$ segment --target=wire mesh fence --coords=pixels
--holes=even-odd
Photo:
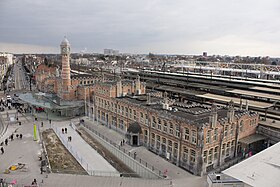
[[[134,171],[144,178],[164,178],[162,171],[158,169],[153,165],[146,161],[140,158],[140,157],[126,149],[110,139],[103,135],[99,132],[95,130],[93,126],[83,123],[81,123],[85,128],[89,130],[102,140],[106,142],[102,144],[107,148],[107,149],[121,160]],[[107,142],[110,146],[106,145]]]

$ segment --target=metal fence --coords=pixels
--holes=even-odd
[[[140,177],[152,179],[157,179],[164,178],[162,172],[151,164],[150,164],[144,160],[133,154],[127,150],[117,144],[116,142],[112,141],[103,135],[96,131],[93,127],[93,126],[87,124],[81,123],[83,125],[84,129],[88,131],[91,134],[109,151],[113,154],[125,164],[140,176]]]
[[[60,130],[59,131],[57,127],[53,129],[55,130],[55,131],[62,143],[68,150],[72,155],[86,171],[85,173],[81,172],[76,173],[78,172],[71,170],[62,170],[64,169],[56,170],[52,169],[52,172],[62,173],[77,174],[86,174],[94,176],[113,176],[118,177],[121,175],[117,172],[113,172],[105,171],[94,170],[90,168],[89,167],[89,163],[77,150],[64,139],[62,137]]]
[[[9,125],[5,124],[5,120],[3,118],[1,113],[0,115],[0,127],[1,125],[0,130],[0,140],[2,138],[4,134],[7,130],[8,126]]]

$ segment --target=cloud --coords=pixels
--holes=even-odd
[[[161,53],[172,53],[199,54],[203,51],[212,51],[216,54],[222,53],[248,55],[260,52],[253,46],[261,44],[266,55],[280,55],[280,51],[276,53],[271,47],[280,43],[280,24],[278,20],[280,12],[280,2],[276,0],[231,0],[227,1],[221,0],[215,0],[211,1],[203,0],[190,1],[182,0],[105,0],[101,1],[93,0],[69,0],[65,1],[57,0],[15,0],[11,1],[4,0],[0,1],[0,42],[48,46],[57,48],[64,35],[68,37],[73,47],[79,51],[85,47],[90,51],[101,51],[105,48],[114,48],[126,52],[147,53],[152,50]],[[252,46],[252,50],[240,49],[245,42]],[[227,36],[233,36],[239,39],[231,41],[232,45],[224,45],[229,41]],[[222,46],[227,48],[220,48],[216,46]]]
[[[59,53],[59,50],[61,50],[57,47],[48,46],[36,45],[23,44],[13,43],[1,43],[0,41],[0,51],[4,52],[8,52],[18,54],[23,53],[27,54],[34,53],[42,54],[53,53]]]

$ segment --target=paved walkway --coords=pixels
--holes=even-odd
[[[14,139],[12,142],[9,138],[8,145],[3,145],[5,153],[0,155],[0,178],[4,179],[8,182],[17,179],[18,183],[26,185],[30,185],[33,179],[37,179],[38,182],[45,178],[45,175],[40,175],[40,162],[38,156],[41,150],[41,145],[40,147],[39,141],[33,141],[33,123],[31,118],[27,118],[21,115],[18,119],[22,119],[22,124],[20,127],[18,123],[13,123],[7,124],[8,121],[5,114],[1,117],[3,117],[5,125],[9,125],[7,129],[3,135],[0,140],[1,142],[8,138],[14,132]],[[12,171],[8,174],[4,174],[4,171],[12,165],[16,165],[20,163],[26,164],[26,168],[22,170],[18,170]],[[23,139],[16,138],[15,134],[23,134]],[[9,112],[13,112],[12,110],[8,110]]]
[[[55,132],[63,144],[76,159],[81,165],[88,173],[90,175],[111,176],[115,176],[113,175],[119,176],[119,174],[116,169],[101,156],[98,152],[85,142],[81,136],[76,132],[74,128],[68,125],[65,125],[65,122],[57,122],[54,128],[54,125],[53,128]],[[67,135],[66,132],[62,133],[62,129],[64,129],[67,128]],[[69,136],[72,138],[71,142],[67,140]]]

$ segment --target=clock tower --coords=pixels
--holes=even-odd
[[[69,96],[69,89],[71,85],[70,70],[70,44],[66,37],[64,37],[64,38],[60,45],[61,50],[62,62],[62,67],[61,76],[62,80],[61,95],[63,99],[67,99]]]

